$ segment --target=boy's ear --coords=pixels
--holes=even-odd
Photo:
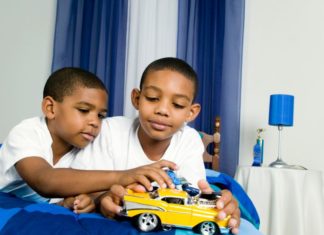
[[[133,105],[136,110],[138,110],[139,105],[140,91],[140,90],[136,88],[132,90],[131,95],[131,100]]]
[[[189,115],[186,120],[186,122],[190,122],[196,119],[196,118],[200,112],[201,108],[200,104],[196,103],[194,103],[193,105],[192,103],[190,110]]]
[[[55,116],[55,111],[54,109],[55,101],[52,97],[48,96],[47,96],[43,98],[42,105],[42,109],[43,113],[46,117],[48,119],[53,119]]]

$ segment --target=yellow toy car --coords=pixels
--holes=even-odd
[[[223,220],[218,220],[217,217],[218,211],[215,207],[217,198],[214,194],[199,194],[195,196],[191,196],[186,192],[181,190],[166,188],[167,189],[158,188],[151,192],[139,193],[134,192],[128,189],[127,193],[124,197],[124,203],[121,215],[133,218],[139,230],[146,232],[154,231],[160,228],[167,229],[173,227],[190,228],[204,235],[211,235],[229,232],[228,225],[229,216]]]

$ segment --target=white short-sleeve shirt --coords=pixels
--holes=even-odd
[[[20,160],[24,158],[34,156],[43,158],[52,166],[56,168],[66,168],[70,167],[73,160],[78,149],[74,149],[66,154],[53,166],[53,157],[51,145],[52,145],[52,139],[44,117],[35,117],[24,120],[12,129],[0,149],[0,191],[11,193],[21,198],[32,201],[48,201],[48,199],[40,196],[26,184],[15,169],[15,164]]]
[[[147,157],[142,148],[138,138],[138,133],[139,123],[138,119],[131,119],[124,117],[113,117],[111,118],[106,118],[103,122],[101,133],[91,144],[84,149],[78,152],[77,156],[72,165],[73,168],[80,169],[105,170],[125,170],[153,163],[154,162]],[[197,186],[198,180],[205,179],[205,169],[203,161],[203,157],[204,147],[201,138],[196,130],[188,126],[184,126],[183,128],[173,135],[170,144],[162,158],[176,163],[180,168],[177,174],[187,179],[192,185]]]

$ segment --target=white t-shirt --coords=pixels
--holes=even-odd
[[[142,148],[137,135],[139,124],[138,119],[131,119],[124,117],[113,117],[111,118],[106,118],[103,122],[101,133],[91,144],[84,149],[79,151],[76,158],[72,164],[72,168],[81,169],[104,170],[122,170],[129,169],[153,163],[154,162],[147,157]],[[203,157],[204,147],[201,138],[196,130],[188,126],[184,126],[183,128],[173,135],[170,144],[162,158],[176,163],[180,168],[177,174],[187,179],[193,186],[197,186],[198,180],[205,179],[205,169],[203,161]]]
[[[53,157],[51,145],[52,145],[52,139],[46,124],[44,117],[35,117],[24,120],[12,129],[0,149],[0,192],[7,192],[30,201],[47,201],[50,199],[44,198],[39,195],[25,183],[18,173],[15,168],[15,164],[20,160],[27,157],[34,156],[40,157],[44,159],[52,166],[56,168],[69,168],[75,157],[75,155],[78,149],[74,149],[65,155],[53,166]]]

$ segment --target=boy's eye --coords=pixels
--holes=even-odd
[[[173,104],[175,108],[180,109],[186,108],[185,107],[185,106],[175,103]]]
[[[152,97],[147,96],[145,97],[148,101],[155,102],[153,101],[158,101],[158,98],[156,97]]]
[[[105,113],[99,113],[98,115],[99,119],[104,119],[105,118],[107,114]]]
[[[77,108],[78,111],[82,113],[88,113],[89,111],[89,109],[81,108]]]

